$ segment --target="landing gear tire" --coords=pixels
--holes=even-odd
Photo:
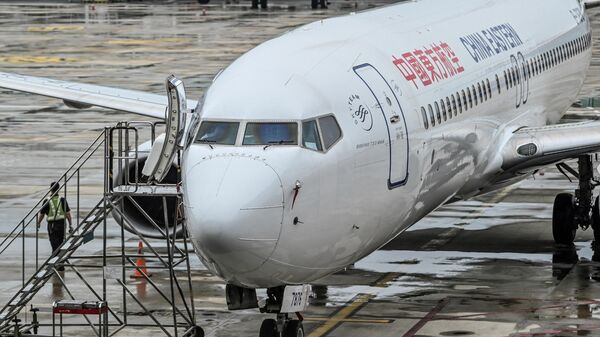
[[[312,0],[311,3],[311,8],[313,9],[317,9],[318,7],[318,2],[320,1],[316,0]]]
[[[268,5],[268,0],[260,0],[261,8],[263,9],[267,9]]]
[[[201,327],[197,326],[195,326],[191,335],[191,336],[196,337],[203,337],[205,336],[205,332],[204,331]]]
[[[276,320],[272,319],[265,319],[262,323],[260,330],[259,337],[279,337],[278,329]]]
[[[566,193],[557,194],[554,203],[552,224],[553,230],[553,235],[555,243],[569,245],[573,244],[575,237],[577,228],[575,222],[574,198],[572,194]]]
[[[302,322],[298,320],[290,320],[286,325],[283,332],[282,337],[303,337],[305,336]]]
[[[592,224],[591,224],[593,231],[594,237],[594,241],[596,245],[600,244],[600,196],[595,198],[595,201],[592,210]]]

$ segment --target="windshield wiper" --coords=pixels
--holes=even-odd
[[[269,147],[276,144],[277,145],[289,144],[293,144],[296,142],[293,140],[279,140],[277,141],[269,141],[267,145],[265,145],[263,149],[265,150]]]
[[[215,140],[201,139],[199,140],[198,141],[198,142],[208,144],[211,149],[214,149],[213,145],[211,145],[217,142]]]

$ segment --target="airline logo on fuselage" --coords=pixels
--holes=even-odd
[[[475,62],[479,63],[481,61],[523,45],[523,42],[516,30],[510,25],[510,24],[507,23],[489,28],[461,37],[460,40]]]
[[[437,44],[433,44],[428,48],[419,49],[401,54],[400,58],[393,56],[393,63],[408,82],[412,82],[416,88],[425,87],[460,74],[465,70],[460,60],[448,43],[444,42]]]

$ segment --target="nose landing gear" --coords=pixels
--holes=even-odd
[[[303,326],[302,321],[289,319],[288,314],[277,314],[277,320],[273,319],[265,319],[262,323],[260,331],[259,337],[304,337],[305,335]]]
[[[299,313],[307,308],[310,291],[310,285],[282,286],[267,289],[267,297],[261,305],[257,300],[256,290],[251,288],[245,288],[231,284],[226,285],[226,299],[229,310],[238,310],[255,308],[259,308],[261,313],[277,314],[277,319],[265,319],[262,323],[260,330],[259,337],[304,337],[305,334],[302,322],[304,317]],[[291,319],[290,315],[296,315],[297,319]]]
[[[600,243],[600,202],[599,197],[593,198],[593,189],[600,184],[594,175],[594,161],[592,155],[583,155],[578,158],[578,169],[577,171],[564,163],[557,164],[557,168],[570,180],[568,173],[578,179],[579,185],[574,195],[569,193],[562,193],[557,195],[554,202],[552,225],[554,239],[557,244],[572,245],[578,228],[585,230],[592,226],[594,233],[594,238],[595,242]]]
[[[302,323],[303,319],[302,315],[298,312],[295,313],[298,319],[292,319],[289,317],[289,313],[282,312],[282,308],[285,309],[284,300],[285,294],[285,287],[277,287],[267,289],[267,297],[265,305],[260,308],[260,311],[264,313],[273,313],[277,314],[277,319],[265,319],[261,325],[259,337],[304,337],[305,335],[303,325]],[[293,304],[294,306],[301,307],[306,304],[300,302],[305,300],[304,295],[297,295],[294,291],[295,297],[293,301],[299,301]]]

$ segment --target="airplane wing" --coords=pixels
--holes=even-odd
[[[56,80],[52,79],[0,72],[0,88],[3,88],[46,96],[61,99],[70,107],[80,108],[86,108],[94,106],[123,111],[156,118],[164,119],[168,100],[166,94],[162,95],[109,87]],[[195,107],[197,102],[193,100],[187,100],[187,107]]]
[[[582,155],[600,151],[600,121],[561,124],[541,127],[522,128],[514,132],[502,151],[502,170],[506,173],[511,173],[515,174],[530,171],[536,168],[553,164]]]

